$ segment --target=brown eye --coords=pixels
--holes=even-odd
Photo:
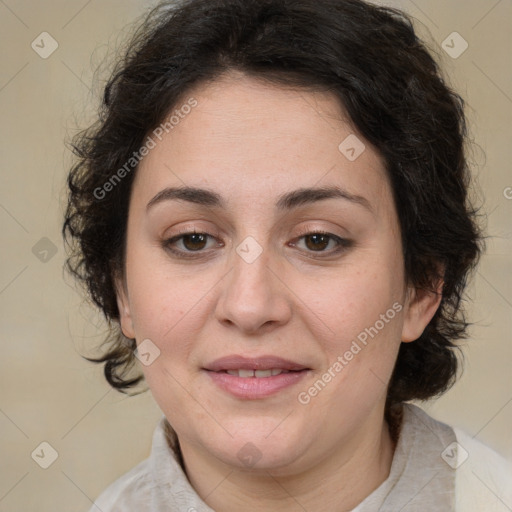
[[[191,234],[187,234],[182,237],[183,241],[183,245],[187,250],[194,251],[200,250],[204,248],[206,244],[208,235],[200,233],[195,233]]]
[[[334,255],[344,251],[352,246],[352,241],[348,240],[327,232],[315,231],[305,233],[298,237],[292,245],[298,247],[311,255],[316,252],[319,256],[325,256]]]
[[[215,237],[209,234],[197,232],[186,232],[163,241],[162,244],[163,248],[178,256],[185,258],[188,257],[200,256],[204,253],[209,252],[206,250],[212,248],[212,244],[208,242],[215,241]],[[195,255],[192,253],[198,253]]]
[[[323,251],[328,245],[331,237],[327,235],[319,233],[315,233],[304,236],[307,248],[314,251]]]

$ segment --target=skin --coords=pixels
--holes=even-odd
[[[375,149],[356,132],[335,97],[328,93],[287,89],[232,72],[209,84],[198,86],[186,97],[195,97],[199,104],[156,144],[140,165],[133,185],[128,221],[125,274],[117,286],[122,329],[126,337],[153,341],[161,355],[143,369],[150,390],[178,436],[190,482],[207,504],[218,511],[300,511],[351,510],[388,477],[394,449],[384,417],[385,394],[401,341],[412,342],[419,337],[437,309],[441,295],[413,290],[405,281],[399,223],[383,161]],[[233,353],[256,357],[271,354],[296,361],[312,368],[301,382],[262,400],[238,399],[218,388],[201,368],[216,359]],[[396,302],[403,308],[307,405],[298,402],[297,393],[308,390],[350,347],[357,335],[374,324]],[[274,208],[279,196],[298,188],[336,185],[367,199],[371,209],[344,199],[329,198],[279,212]],[[210,189],[224,197],[226,208],[207,207],[180,200],[165,200],[146,208],[153,197],[165,188],[184,185]],[[194,230],[212,235],[204,244],[180,239],[171,247],[197,257],[191,260],[170,253],[164,241]],[[337,147],[349,134],[356,134],[366,148],[355,161],[349,161]],[[353,242],[336,254],[335,239],[316,246],[303,234],[324,231]],[[263,250],[251,264],[242,259],[235,249],[250,235]],[[262,458],[250,468],[236,456],[246,443],[253,443]]]

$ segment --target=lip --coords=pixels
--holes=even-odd
[[[203,369],[210,379],[221,389],[235,397],[248,400],[262,399],[273,395],[298,383],[309,373],[310,369],[299,363],[273,356],[263,356],[256,358],[251,358],[235,355],[231,355],[216,360],[208,365]],[[290,372],[268,377],[249,377],[245,378],[227,374],[226,370],[238,370],[236,369],[255,370],[282,369]]]
[[[206,365],[203,369],[215,372],[230,370],[244,369],[247,370],[266,370],[275,368],[293,371],[308,370],[308,367],[299,363],[289,360],[274,356],[266,355],[255,358],[249,358],[238,355],[230,355],[218,359]]]

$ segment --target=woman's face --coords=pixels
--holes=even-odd
[[[154,397],[177,434],[183,447],[233,466],[292,472],[335,455],[343,447],[355,445],[372,431],[382,431],[386,390],[401,342],[417,339],[437,308],[438,299],[413,294],[406,286],[398,219],[384,165],[376,151],[349,124],[336,99],[329,94],[287,90],[240,75],[231,75],[190,93],[198,103],[166,133],[151,136],[157,144],[141,162],[133,186],[128,221],[125,279],[118,296],[123,333],[137,340],[143,371]]]

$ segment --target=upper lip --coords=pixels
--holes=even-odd
[[[307,369],[307,367],[299,363],[278,357],[268,355],[255,358],[250,358],[238,355],[230,355],[218,359],[206,365],[204,369],[211,371],[236,370],[240,369],[247,370],[257,370],[280,369],[295,371]]]

